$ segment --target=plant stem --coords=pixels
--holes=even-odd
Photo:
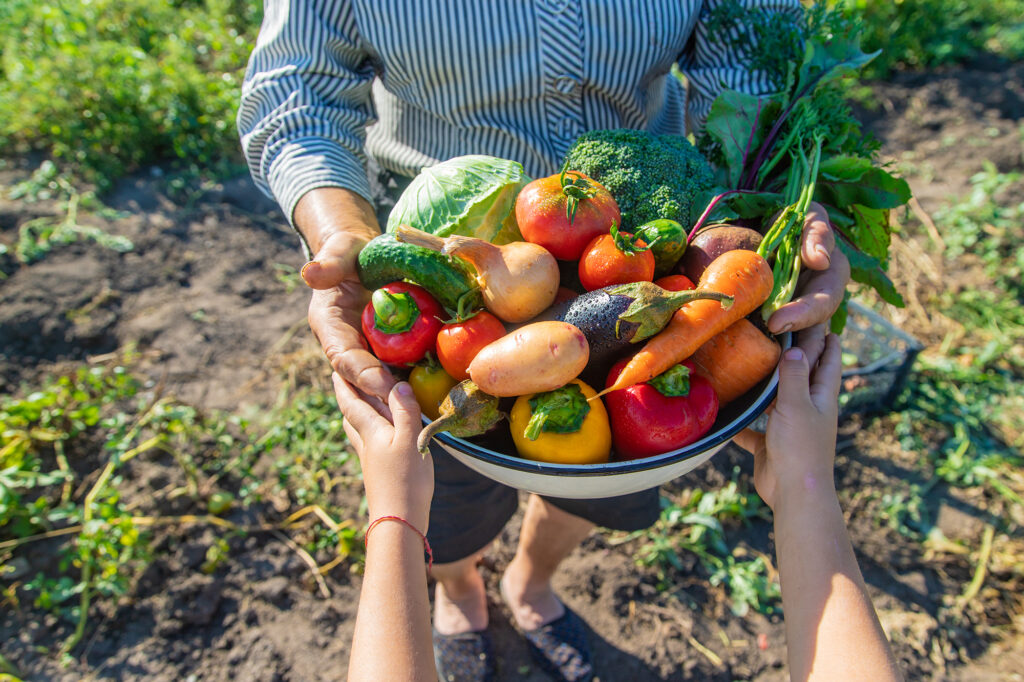
[[[755,194],[759,192],[753,190],[737,189],[731,189],[714,196],[709,202],[707,206],[692,228],[687,238],[687,243],[691,242],[720,200],[727,196],[734,194]]]

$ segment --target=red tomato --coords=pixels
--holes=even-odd
[[[558,287],[553,305],[577,298],[579,294],[572,290],[566,287]]]
[[[361,319],[362,331],[375,355],[383,362],[396,365],[408,365],[422,360],[427,352],[434,350],[438,333],[445,313],[441,305],[423,288],[407,282],[394,282],[374,291],[370,302],[364,308]]]
[[[480,349],[505,335],[506,331],[501,321],[489,312],[481,311],[466,321],[446,324],[442,327],[437,337],[437,351],[438,359],[447,373],[458,382],[469,378],[468,367]]]
[[[654,275],[655,263],[654,255],[641,239],[634,238],[629,233],[621,232],[613,225],[610,233],[603,234],[593,239],[586,247],[580,258],[578,270],[581,283],[586,290],[590,291],[607,286],[640,281],[651,281]]]
[[[669,275],[654,281],[655,284],[663,289],[670,291],[679,291],[692,290],[696,288],[694,284],[689,278],[684,275],[679,274],[677,275]]]
[[[680,364],[688,370],[689,391],[684,395],[675,396],[667,395],[653,385],[664,376],[674,372],[679,373],[667,385],[678,389],[680,383],[685,384],[685,371],[675,369],[678,365],[647,383],[636,384],[604,395],[611,425],[615,448],[621,459],[636,459],[656,455],[683,447],[697,440],[711,428],[717,417],[719,401],[709,381],[696,373],[692,361],[685,361]],[[615,363],[608,376],[606,386],[612,385],[627,362],[628,358]]]
[[[606,188],[578,171],[564,171],[559,174],[535,180],[522,189],[516,199],[515,214],[519,230],[525,240],[543,246],[559,260],[577,260],[588,242],[596,236],[607,232],[611,225],[621,223],[620,212],[616,202]]]

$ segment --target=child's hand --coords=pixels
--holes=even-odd
[[[755,455],[754,482],[759,494],[772,509],[786,495],[801,495],[814,490],[834,491],[834,476],[833,472],[838,414],[838,398],[841,375],[841,358],[840,343],[837,335],[829,334],[817,368],[810,378],[806,354],[798,346],[787,350],[781,360],[778,398],[770,415],[765,436],[759,443],[744,443]]]
[[[431,458],[422,458],[416,447],[416,440],[421,428],[420,410],[408,383],[400,382],[392,388],[388,397],[388,405],[377,408],[335,372],[333,378],[337,402],[344,416],[344,429],[360,460],[370,516],[371,520],[388,514],[403,517],[422,532],[426,533],[433,488],[433,470]]]

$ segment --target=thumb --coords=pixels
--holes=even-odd
[[[391,390],[388,400],[396,433],[396,438],[400,440],[417,437],[422,427],[421,420],[421,411],[410,384],[406,382],[399,382]]]
[[[778,408],[795,407],[800,407],[810,403],[809,383],[809,370],[805,353],[798,347],[792,347],[783,353],[779,371],[779,389],[777,403]]]
[[[338,285],[344,281],[357,279],[357,254],[367,242],[366,238],[344,232],[334,232],[325,239],[313,260],[309,262],[302,268],[301,275],[308,286],[314,289],[327,289]]]

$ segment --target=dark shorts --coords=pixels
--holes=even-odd
[[[483,548],[497,536],[518,508],[518,491],[488,478],[463,465],[434,443],[431,447],[435,476],[434,494],[431,507],[428,537],[436,563],[449,563],[469,556]],[[657,488],[624,496],[594,500],[543,498],[559,508],[604,528],[626,531],[643,529],[653,524],[660,514],[659,492]],[[385,227],[390,210],[410,179],[394,176],[382,170],[371,160],[368,166],[368,174],[381,228]]]
[[[431,447],[435,476],[434,494],[431,506],[428,537],[436,563],[449,563],[469,556],[483,548],[497,536],[518,508],[518,491],[485,477],[462,464],[435,443]],[[624,496],[592,500],[542,497],[556,507],[605,528],[624,531],[639,530],[650,526],[658,519],[660,512],[659,490],[655,488]]]

